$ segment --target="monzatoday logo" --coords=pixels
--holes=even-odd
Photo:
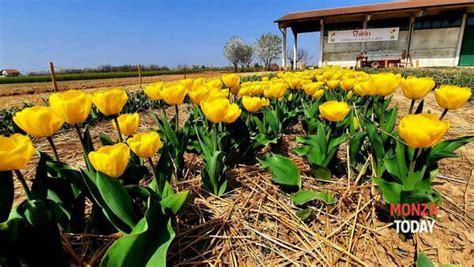
[[[421,218],[419,219],[400,219],[394,220],[395,227],[398,233],[432,233],[434,227],[435,221],[432,217],[438,216],[438,210],[436,204],[432,203],[404,203],[402,204],[390,204],[390,215],[396,217],[400,218],[401,217],[405,218],[409,217],[416,218]]]

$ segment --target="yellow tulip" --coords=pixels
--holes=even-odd
[[[325,91],[321,89],[319,89],[319,90],[315,92],[312,96],[313,99],[318,99],[322,97],[324,95]]]
[[[461,107],[471,98],[472,92],[470,88],[465,87],[461,87],[450,85],[443,85],[434,91],[436,100],[439,106],[445,109],[457,109]]]
[[[139,123],[139,115],[138,113],[135,113],[131,114],[124,114],[120,115],[117,119],[120,129],[121,134],[125,135],[126,136],[130,136],[134,134],[138,129]],[[112,122],[113,127],[116,131],[117,129],[115,121],[112,121]]]
[[[189,91],[190,90],[194,90],[203,86],[205,86],[206,83],[204,78],[196,78],[198,79],[194,79],[192,85],[191,89],[187,90]]]
[[[229,99],[225,98],[213,98],[211,97],[201,102],[201,108],[203,112],[207,119],[214,123],[224,122],[227,123],[233,123],[241,114],[241,110],[238,105],[234,103],[230,104]]]
[[[72,125],[81,123],[85,121],[89,115],[91,110],[92,105],[92,101],[91,96],[82,91],[76,90],[71,90],[61,93],[55,93],[50,96],[49,99],[50,106],[56,114],[60,116],[67,123]]]
[[[187,91],[192,90],[193,85],[194,81],[193,79],[182,79],[184,80],[180,80],[179,83],[184,86],[184,87]]]
[[[264,76],[260,79],[263,81],[269,81],[269,77],[268,76]]]
[[[226,98],[219,98],[215,97],[217,98],[210,98],[205,100],[201,102],[201,108],[203,112],[207,119],[214,123],[222,122],[226,114],[230,104],[228,99]]]
[[[231,103],[229,107],[223,120],[224,123],[228,123],[229,124],[235,122],[240,116],[242,112],[242,111],[239,106],[235,103]]]
[[[230,89],[232,94],[236,95],[238,92],[240,85],[240,76],[236,74],[224,74],[222,77],[222,81],[226,87]]]
[[[288,85],[286,82],[282,81],[276,81],[270,83],[269,87],[265,88],[264,91],[264,96],[267,98],[282,98],[285,94],[288,89]]]
[[[154,131],[146,133],[140,133],[135,135],[127,140],[127,142],[133,152],[138,156],[144,158],[150,158],[154,156],[162,146],[162,143],[160,139],[160,135]]]
[[[346,91],[348,91],[352,89],[355,83],[355,79],[351,78],[347,78],[349,79],[345,79],[340,82],[340,86]]]
[[[353,88],[354,91],[357,95],[362,96],[372,96],[376,94],[375,90],[374,85],[371,79],[366,79],[368,80],[365,80],[355,84]]]
[[[0,171],[10,171],[15,170],[24,169],[31,158],[34,152],[34,148],[31,139],[27,136],[19,134],[15,134],[9,137],[0,136]]]
[[[327,120],[333,122],[339,122],[343,120],[349,114],[350,110],[349,105],[345,102],[339,102],[335,100],[331,100],[320,105],[319,108],[322,117]]]
[[[51,107],[38,106],[34,107],[26,108],[21,111],[16,113],[13,119],[16,125],[29,134],[33,136],[38,138],[45,137],[49,137],[56,133],[58,129],[62,126],[64,122],[62,118],[55,113]]]
[[[404,96],[409,99],[414,100],[420,100],[424,98],[435,86],[435,82],[432,78],[426,77],[420,78],[414,77],[410,77],[401,80],[401,89]]]
[[[209,88],[220,89],[222,88],[222,81],[219,79],[213,79],[215,80],[210,80],[206,82],[206,84]]]
[[[155,100],[162,100],[161,90],[163,87],[164,82],[156,82],[158,83],[153,83],[145,87],[144,91],[145,93],[150,99]]]
[[[249,112],[256,112],[262,108],[262,107],[270,105],[269,104],[269,100],[264,98],[247,96],[244,96],[242,99],[242,103],[245,109]]]
[[[432,146],[439,142],[441,138],[445,135],[450,126],[449,122],[445,120],[439,120],[435,115],[431,114],[410,114],[401,119],[399,126],[399,134],[401,138],[403,138],[408,145],[413,148],[427,148]]]
[[[331,89],[336,89],[339,85],[339,81],[337,80],[330,80],[326,82],[327,88],[333,90]]]
[[[177,105],[182,104],[188,92],[184,85],[180,84],[171,84],[163,87],[161,92],[164,100],[167,104],[172,105]]]
[[[128,100],[128,97],[124,89],[117,88],[107,90],[95,92],[92,97],[92,101],[99,110],[102,113],[106,116],[115,115],[119,113],[125,105]]]
[[[188,95],[191,100],[194,104],[200,105],[200,104],[204,99],[208,98],[211,92],[211,91],[206,85],[202,85],[202,86],[196,88],[191,91],[188,92]]]
[[[392,73],[380,73],[378,74],[372,74],[371,77],[375,91],[376,95],[385,97],[393,93],[400,85],[401,79],[401,75],[399,74],[396,75]]]
[[[88,156],[91,163],[96,170],[101,172],[113,178],[118,178],[124,173],[128,163],[130,155],[130,149],[127,145],[122,143],[117,144],[108,146],[101,147],[99,150],[90,152]]]
[[[310,82],[312,83],[307,83],[303,85],[303,88],[305,92],[308,96],[311,96],[315,94],[321,87],[322,83],[318,82],[314,83]]]

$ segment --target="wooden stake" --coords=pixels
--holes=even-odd
[[[139,79],[140,87],[141,89],[142,87],[142,83],[141,68],[139,63],[137,66]]]
[[[54,66],[53,62],[50,62],[49,64],[50,68],[50,72],[53,85],[55,93],[56,92],[58,91],[58,88],[55,75]]]

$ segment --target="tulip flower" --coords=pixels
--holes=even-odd
[[[160,135],[154,131],[146,133],[142,133],[136,134],[132,137],[127,140],[127,142],[133,152],[138,156],[142,158],[150,158],[154,156],[162,146],[162,143],[160,139]]]
[[[410,147],[415,148],[427,148],[431,147],[440,141],[440,139],[445,135],[451,124],[447,121],[438,119],[435,115],[429,114],[410,114],[401,119],[399,126],[399,135]]]
[[[353,91],[349,91],[347,94],[347,98],[346,96],[347,100],[348,100],[352,99],[353,95]]]
[[[420,100],[424,98],[435,86],[435,82],[432,78],[426,77],[419,78],[410,76],[410,77],[401,80],[401,89],[404,96],[409,99],[414,100]]]
[[[279,99],[283,97],[288,89],[288,85],[286,82],[282,81],[279,81],[275,82],[271,82],[269,87],[265,88],[264,91],[264,96],[267,98],[275,98]]]
[[[355,84],[353,88],[354,91],[357,95],[362,96],[370,96],[375,95],[375,88],[373,83],[371,79],[366,79]]]
[[[319,89],[319,90],[315,92],[312,96],[313,100],[314,98],[315,100],[320,98],[324,95],[325,91],[321,89]]]
[[[128,100],[128,97],[124,89],[117,88],[107,90],[95,92],[92,97],[92,101],[99,110],[102,113],[106,116],[117,115],[123,108]]]
[[[241,110],[236,103],[230,104],[230,101],[226,98],[210,98],[205,100],[201,103],[201,108],[203,112],[207,119],[214,123],[224,122],[227,123],[233,123],[241,114]]]
[[[219,79],[213,79],[215,80],[210,80],[206,82],[206,84],[209,88],[220,89],[222,88],[222,81]]]
[[[32,157],[35,151],[31,140],[28,136],[26,136],[19,134],[14,134],[10,137],[0,136],[0,171],[12,171],[17,170],[24,169]]]
[[[399,74],[396,75],[392,73],[381,73],[377,74],[372,74],[371,77],[376,94],[376,95],[380,96],[385,97],[393,93],[400,85],[401,79],[401,75]]]
[[[345,79],[340,82],[340,86],[346,91],[350,91],[353,87],[356,81],[356,80],[352,78],[347,78],[349,79]]]
[[[336,89],[339,85],[339,81],[337,80],[330,80],[326,82],[327,88],[333,90],[331,89]]]
[[[186,96],[188,92],[185,86],[181,84],[169,84],[171,85],[164,86],[161,91],[162,96],[164,101],[169,105],[178,105],[183,103]]]
[[[144,91],[145,93],[150,99],[155,100],[162,100],[161,89],[162,91],[163,86],[163,82],[156,82],[158,83],[153,83],[145,87]]]
[[[349,105],[345,102],[340,102],[333,100],[320,104],[319,109],[320,113],[323,118],[329,121],[334,122],[339,122],[343,120],[349,114],[350,110],[350,109]]]
[[[192,79],[182,79],[184,80],[180,80],[179,83],[184,86],[185,90],[189,91],[192,90],[194,82],[194,80]]]
[[[230,90],[234,95],[238,94],[238,92],[240,85],[240,76],[236,74],[224,74],[222,77],[222,81],[226,87],[230,89]]]
[[[96,170],[113,178],[118,178],[124,173],[128,163],[130,155],[130,149],[127,145],[122,143],[117,144],[108,146],[101,147],[99,150],[90,152],[88,157],[92,165]]]
[[[91,96],[82,91],[76,90],[69,90],[62,93],[56,93],[52,94],[49,98],[49,102],[50,106],[56,114],[60,116],[67,124],[73,125],[81,123],[85,121],[89,115],[91,110],[92,105],[92,101]]]
[[[461,87],[450,85],[443,85],[434,91],[436,100],[439,106],[445,109],[441,117],[441,120],[446,114],[448,110],[457,109],[461,107],[471,98],[472,92],[470,88],[465,87]]]
[[[134,134],[138,129],[139,123],[139,115],[138,113],[135,113],[131,114],[124,114],[120,115],[117,119],[120,130],[119,133],[120,133],[126,136],[130,136]],[[118,131],[117,126],[115,122],[112,122],[113,128],[117,131]]]
[[[209,97],[210,93],[215,91],[211,91],[206,85],[202,85],[202,86],[196,88],[188,92],[188,95],[192,102],[197,105],[201,105],[199,104],[204,100]]]
[[[16,113],[13,119],[16,125],[29,134],[33,136],[38,138],[47,137],[54,135],[63,124],[64,122],[62,118],[55,113],[51,107],[38,106],[34,107],[26,108],[21,111]]]
[[[244,96],[242,99],[242,103],[245,109],[249,112],[256,112],[261,109],[261,108],[269,105],[269,100],[264,98],[247,96]]]
[[[307,83],[303,85],[303,88],[305,92],[308,96],[312,96],[313,95],[321,88],[322,84],[323,83],[318,82],[314,83],[310,82],[312,83]]]

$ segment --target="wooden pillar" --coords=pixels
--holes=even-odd
[[[323,67],[323,63],[324,47],[324,20],[322,19],[320,19],[320,44],[319,57],[319,61],[318,65],[319,67]]]
[[[466,25],[467,17],[467,13],[464,13],[463,15],[462,22],[458,39],[458,44],[457,48],[455,61],[454,64],[455,66],[459,66],[460,60],[460,54],[461,52],[464,35]]]
[[[363,29],[367,29],[367,26],[369,19],[370,21],[371,15],[365,15],[364,18],[362,27]],[[366,48],[366,42],[361,42],[361,52],[365,52]]]
[[[286,61],[287,57],[286,50],[286,37],[287,29],[286,27],[284,28],[280,28],[280,30],[282,33],[282,59],[281,57],[282,67],[284,69],[286,69],[287,62]]]
[[[141,68],[139,63],[137,66],[137,67],[139,79],[140,88],[142,88],[142,83]]]
[[[56,80],[54,66],[53,62],[50,62],[49,64],[51,77],[55,93],[56,92],[58,91],[58,88]]]
[[[296,63],[297,65],[297,51],[298,47],[297,40],[297,31],[296,33],[293,29],[294,40],[293,53],[293,70],[296,70],[297,68]]]
[[[410,48],[411,50],[411,44],[413,36],[415,20],[416,17],[413,14],[410,18],[409,28],[408,32],[407,41],[407,46],[405,56],[405,62],[407,63],[406,66],[408,66],[408,61],[410,60],[411,62]],[[411,67],[413,67],[412,65]]]

